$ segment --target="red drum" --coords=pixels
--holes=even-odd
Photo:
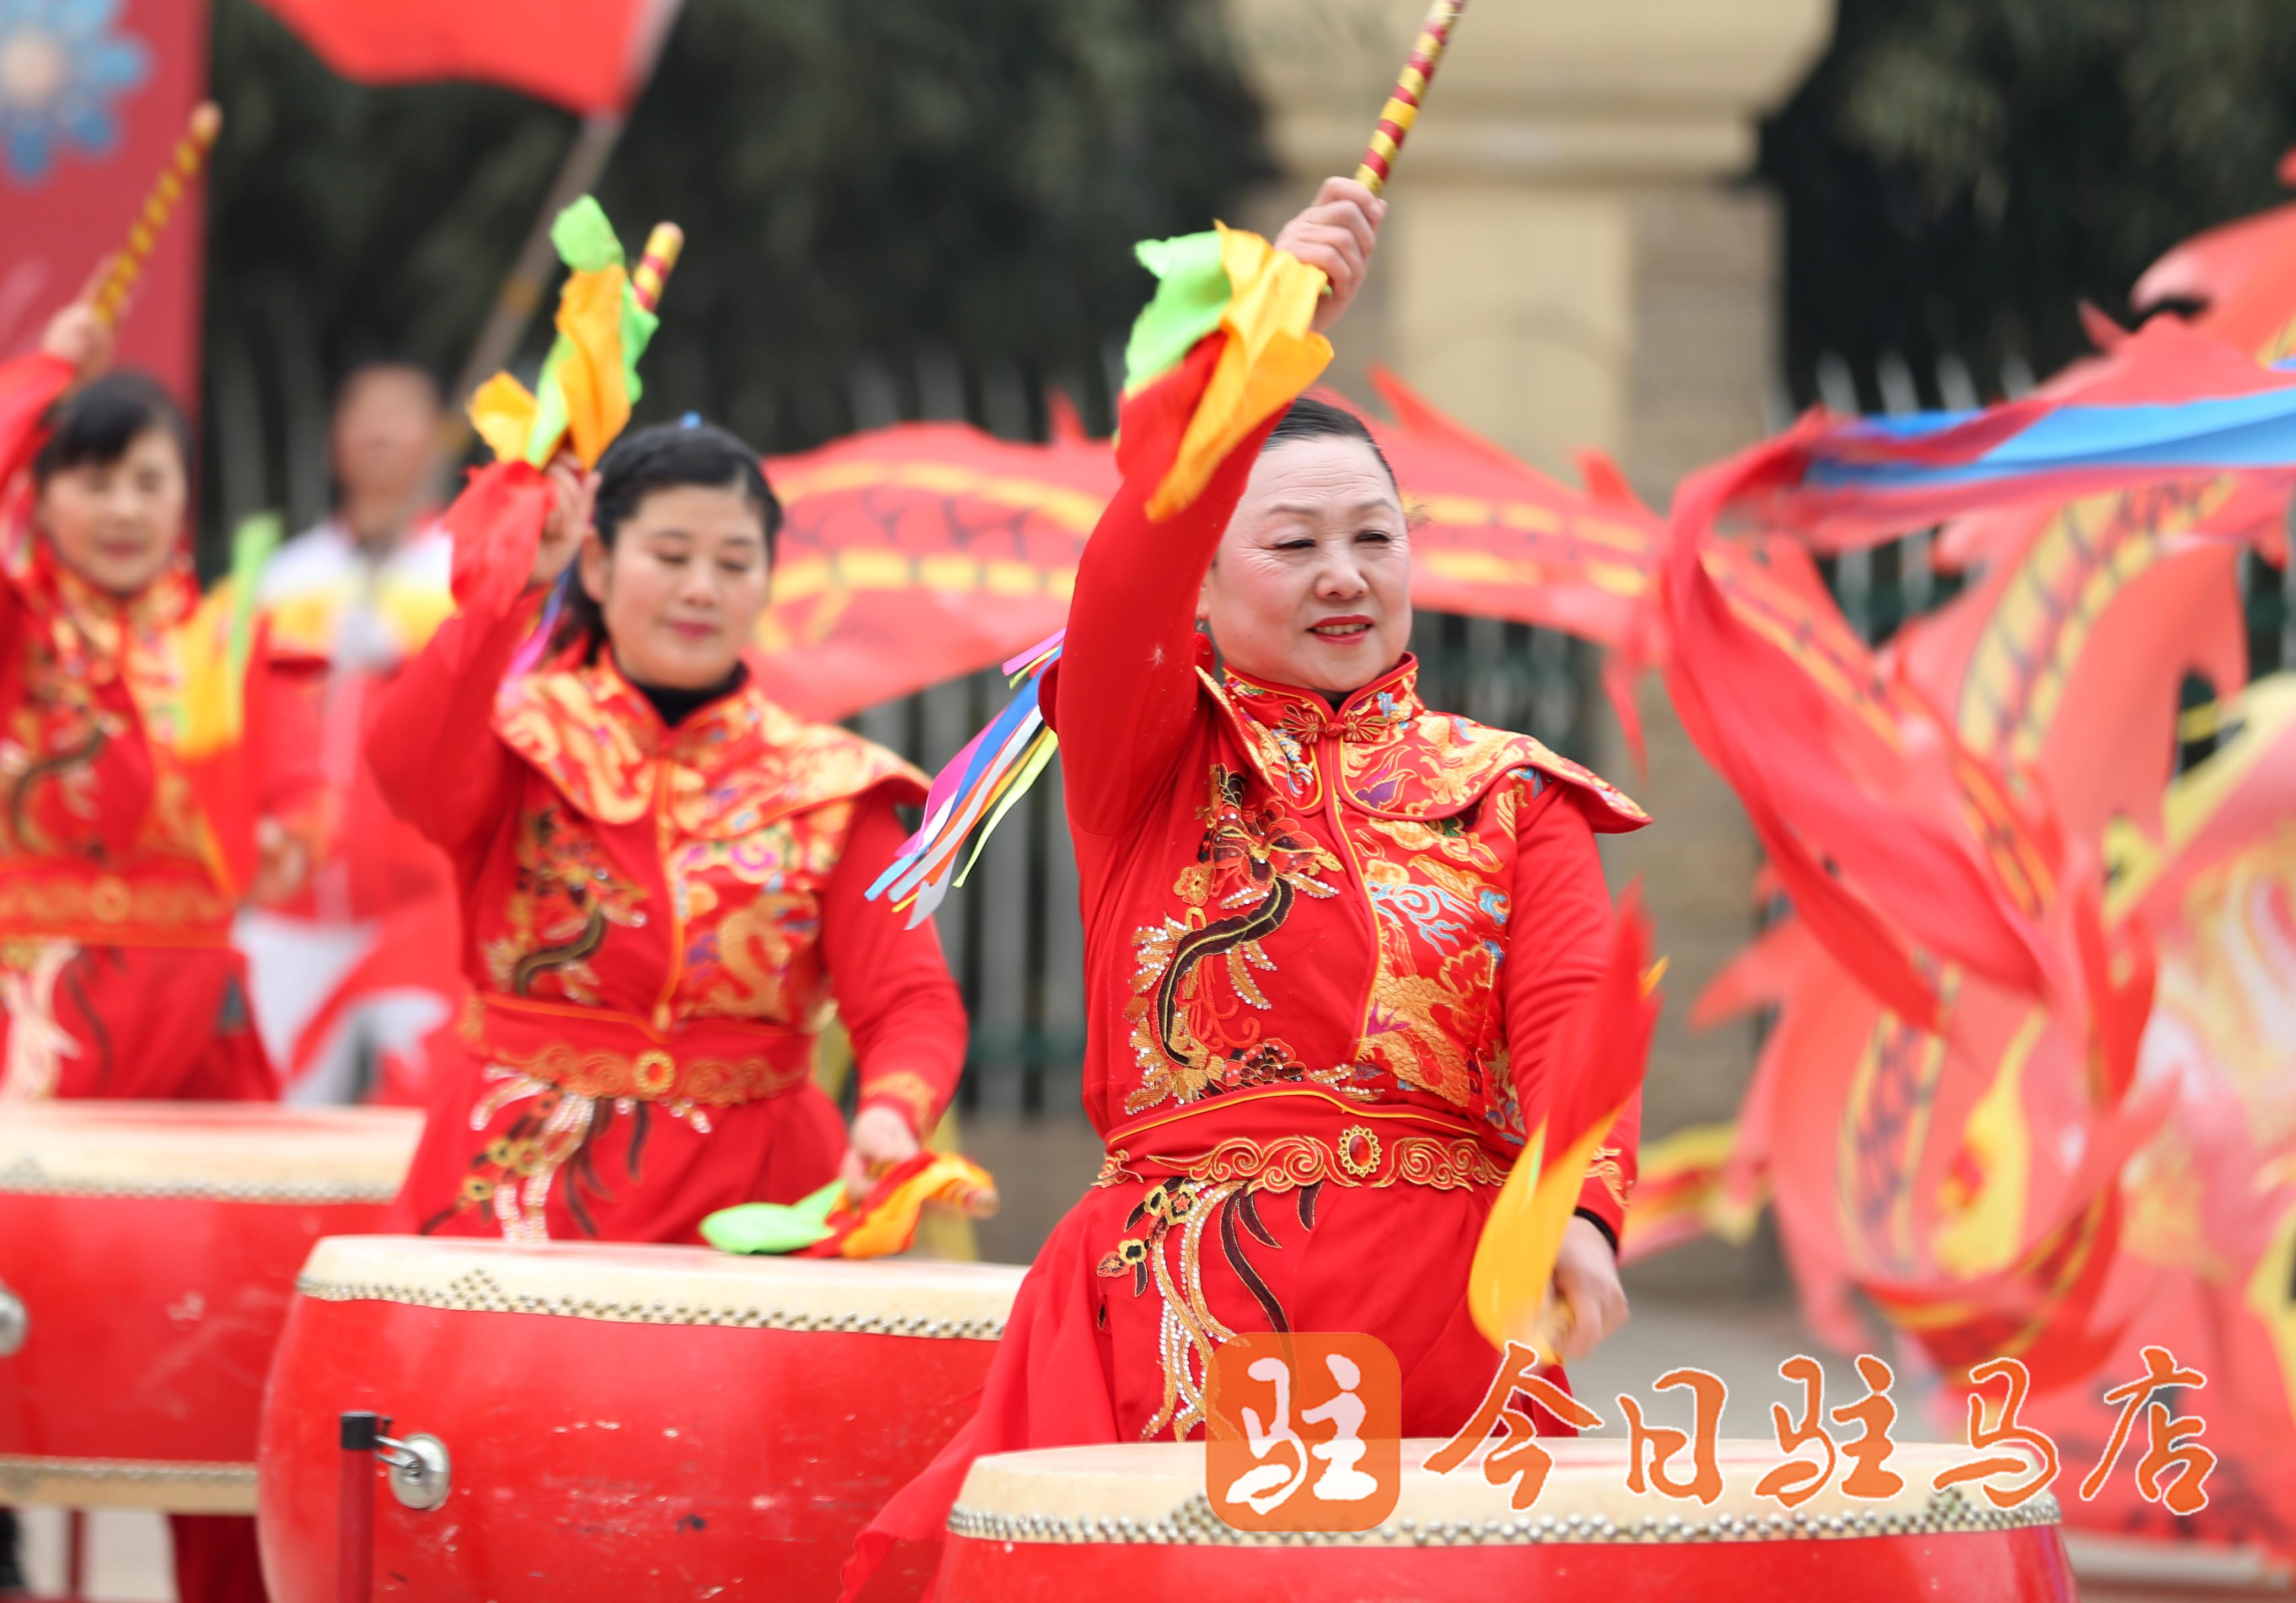
[[[0,1501],[138,1506],[193,1514],[253,1510],[257,1428],[264,1381],[299,1268],[320,1237],[373,1228],[399,1184],[420,1134],[421,1116],[407,1110],[285,1108],[269,1105],[72,1101],[0,1104]]]
[[[365,1409],[391,1418],[391,1436],[434,1438],[445,1462],[444,1493],[430,1508],[406,1506],[379,1476],[373,1587],[378,1597],[555,1603],[570,1598],[832,1599],[853,1536],[968,1418],[1023,1272],[1019,1267],[906,1261],[857,1262],[738,1257],[684,1246],[373,1237],[321,1242],[299,1281],[265,1404],[258,1498],[265,1572],[275,1603],[324,1603],[334,1594],[340,1412]],[[930,1554],[882,1571],[870,1599],[916,1598],[931,1573]]]
[[[949,1523],[951,1536],[940,1574],[942,1603],[1255,1603],[1283,1597],[1322,1603],[1565,1597],[1617,1603],[1857,1599],[1858,1603],[2069,1603],[2077,1596],[2057,1528],[2058,1508],[2046,1494],[2006,1513],[1958,1487],[1933,1493],[1931,1476],[1970,1457],[1960,1447],[1903,1443],[1888,1463],[1907,1484],[1899,1497],[1877,1502],[1846,1498],[1834,1483],[1791,1514],[1752,1492],[1758,1480],[1784,1458],[1770,1443],[1723,1441],[1718,1447],[1726,1489],[1711,1507],[1628,1492],[1624,1440],[1587,1439],[1546,1443],[1557,1463],[1530,1510],[1514,1511],[1509,1486],[1487,1482],[1480,1457],[1447,1476],[1423,1467],[1436,1442],[1406,1442],[1401,1500],[1386,1522],[1364,1533],[1242,1534],[1217,1519],[1205,1495],[1203,1445],[1167,1443],[1066,1449],[985,1457],[972,1468]]]

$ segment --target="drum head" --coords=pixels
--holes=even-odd
[[[422,1114],[401,1108],[300,1108],[266,1104],[73,1101],[12,1105],[0,1122],[0,1193],[92,1196],[180,1197],[275,1203],[388,1202],[397,1192],[421,1135]]]
[[[1512,1507],[1512,1482],[1493,1484],[1482,1472],[1483,1451],[1448,1475],[1429,1471],[1424,1461],[1444,1443],[1424,1440],[1404,1443],[1402,1492],[1392,1516],[1370,1532],[1302,1534],[1311,1543],[1375,1546],[1439,1538],[1451,1543],[1804,1539],[1997,1530],[2058,1522],[2058,1505],[2046,1493],[2014,1509],[1996,1510],[1974,1487],[1933,1490],[1933,1476],[1973,1456],[1957,1444],[1898,1443],[1886,1466],[1905,1480],[1898,1495],[1876,1500],[1851,1497],[1840,1491],[1840,1476],[1791,1512],[1754,1491],[1759,1480],[1788,1458],[1770,1441],[1724,1440],[1716,1452],[1725,1487],[1713,1505],[1628,1491],[1628,1443],[1622,1438],[1578,1438],[1541,1443],[1556,1461],[1533,1507],[1521,1511]],[[1215,1517],[1206,1494],[1203,1444],[1195,1443],[1083,1447],[983,1457],[973,1465],[950,1519],[954,1534],[1004,1541],[1146,1541],[1211,1545],[1264,1543],[1267,1538],[1235,1531]],[[1669,1467],[1686,1475],[1686,1451]]]
[[[1025,1271],[1021,1266],[890,1259],[857,1262],[740,1256],[700,1247],[594,1243],[552,1243],[530,1247],[480,1240],[362,1236],[319,1241],[297,1284],[303,1296],[334,1302],[373,1300],[435,1309],[543,1314],[629,1323],[711,1325],[993,1340],[1000,1335]]]

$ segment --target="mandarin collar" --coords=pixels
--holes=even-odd
[[[1336,711],[1322,693],[1260,680],[1223,665],[1221,677],[1234,705],[1254,721],[1271,728],[1281,728],[1300,739],[1316,739],[1332,732],[1349,743],[1374,743],[1393,737],[1425,710],[1415,687],[1420,666],[1414,654],[1406,652],[1390,670],[1349,695]]]
[[[719,767],[750,738],[761,736],[770,742],[781,737],[770,726],[780,711],[758,690],[756,674],[747,674],[740,686],[701,706],[675,728],[667,725],[651,700],[621,673],[610,645],[602,645],[593,662],[578,670],[599,709],[623,721],[642,753],[664,755],[706,772]]]
[[[189,559],[180,549],[153,580],[133,595],[122,597],[87,581],[55,555],[45,536],[35,534],[32,559],[35,572],[54,599],[61,617],[102,652],[115,651],[124,642],[179,623],[195,609],[197,590]]]

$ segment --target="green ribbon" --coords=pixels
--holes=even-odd
[[[756,1254],[786,1254],[812,1245],[833,1234],[826,1219],[842,1190],[842,1180],[833,1181],[794,1204],[757,1203],[736,1205],[710,1213],[700,1223],[701,1235],[710,1245],[728,1253]]]

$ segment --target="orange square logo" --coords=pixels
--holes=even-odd
[[[1374,1336],[1351,1333],[1255,1333],[1239,1336],[1217,1350],[1208,1377],[1207,1493],[1215,1514],[1237,1530],[1356,1532],[1379,1525],[1396,1508],[1401,1485],[1400,1369],[1390,1349]]]

